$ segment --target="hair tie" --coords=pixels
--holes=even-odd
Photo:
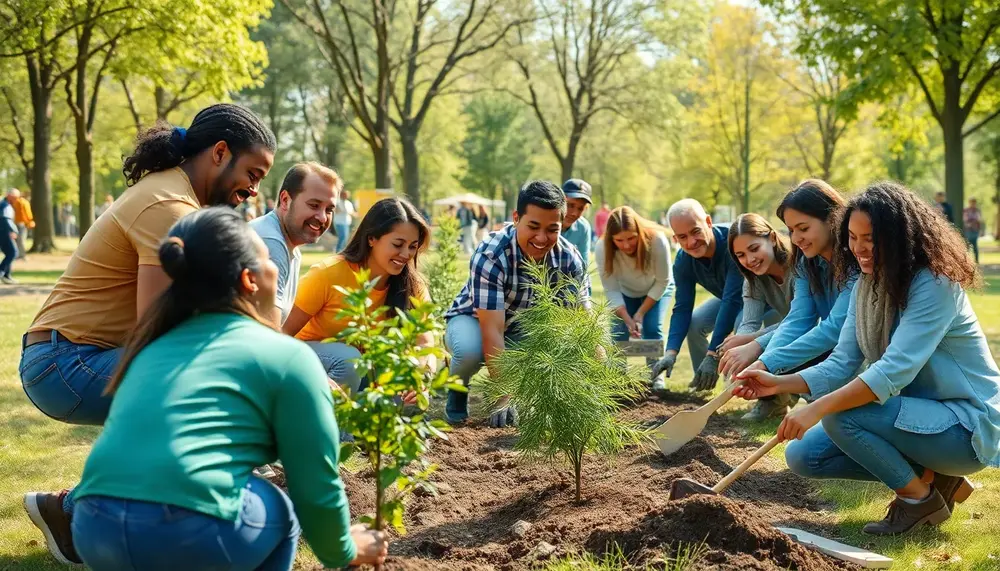
[[[170,242],[176,244],[182,248],[183,250],[185,246],[185,245],[184,241],[179,237],[175,236],[171,236],[167,238],[167,242]]]
[[[174,127],[172,131],[172,137],[175,144],[181,144],[185,141],[187,130],[182,127]]]

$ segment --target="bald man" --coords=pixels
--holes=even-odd
[[[711,218],[699,202],[692,199],[684,199],[672,205],[667,214],[668,222],[674,233],[674,239],[682,249],[674,261],[673,274],[676,285],[675,303],[671,317],[665,356],[652,369],[654,381],[662,372],[670,376],[682,343],[686,337],[695,375],[690,385],[696,391],[711,390],[717,382],[719,357],[715,350],[732,331],[742,308],[742,289],[744,279],[727,248],[729,227],[713,226]],[[696,285],[700,285],[715,296],[695,309],[694,305]]]

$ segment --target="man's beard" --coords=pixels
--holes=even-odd
[[[223,172],[219,176],[213,188],[209,194],[208,199],[209,206],[215,206],[224,205],[234,207],[238,206],[231,203],[229,198],[232,194],[231,183],[231,178],[232,172],[235,166],[236,159],[235,155],[233,155]]]

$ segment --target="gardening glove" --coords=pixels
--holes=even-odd
[[[719,364],[719,357],[716,355],[706,355],[700,364],[689,387],[696,391],[705,391],[713,389],[717,382],[719,374],[718,370]]]
[[[654,364],[651,370],[651,380],[655,380],[661,373],[665,373],[665,377],[670,377],[676,361],[676,354],[667,354]]]
[[[491,414],[489,420],[490,427],[495,428],[504,428],[508,426],[517,427],[518,416],[515,406],[509,404],[509,398],[505,398],[498,402],[498,406]]]
[[[516,408],[512,405],[495,410],[490,416],[489,423],[492,428],[516,427],[518,420]]]

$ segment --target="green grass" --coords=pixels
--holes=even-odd
[[[45,553],[41,536],[30,523],[21,506],[21,495],[28,490],[56,490],[75,484],[90,445],[98,433],[98,428],[70,426],[47,419],[31,405],[21,388],[17,372],[21,337],[46,295],[34,294],[0,298],[0,455],[0,571],[43,571],[64,569]],[[859,532],[865,522],[881,518],[891,494],[879,485],[847,482],[819,482],[822,495],[836,504],[839,540],[871,549],[897,559],[895,569],[984,571],[1000,569],[1000,489],[1000,470],[986,470],[972,477],[981,487],[942,528],[903,538],[873,539]],[[994,355],[1000,354],[1000,248],[983,253],[982,261],[987,265],[987,288],[970,296],[987,335]],[[24,282],[52,284],[59,272],[48,267],[44,256],[33,256],[20,272],[15,265],[15,276]],[[618,569],[615,562],[591,560],[558,561],[551,569],[591,569],[595,571]],[[681,351],[671,384],[674,389],[682,391],[693,374],[686,351]],[[748,427],[747,436],[763,441],[772,436],[776,421]],[[308,253],[304,257],[304,270],[330,253]],[[733,401],[723,414],[740,415],[747,405]],[[599,281],[593,280],[596,298],[604,298]],[[780,447],[771,454],[780,462]],[[61,249],[68,250],[71,244],[58,243]],[[308,558],[307,549],[301,557]]]

